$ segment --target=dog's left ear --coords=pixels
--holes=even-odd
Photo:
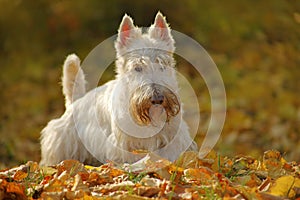
[[[155,22],[154,23],[149,29],[149,33],[152,38],[159,39],[167,43],[167,44],[171,49],[169,50],[173,52],[175,49],[174,43],[175,43],[173,38],[171,34],[171,30],[165,18],[161,13],[162,12],[158,12],[155,18]]]

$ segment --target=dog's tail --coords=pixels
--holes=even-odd
[[[65,96],[65,106],[67,107],[71,104],[76,100],[84,95],[86,92],[85,83],[86,85],[85,77],[83,72],[80,66],[80,59],[74,54],[70,54],[66,59],[63,66],[63,72],[62,81],[63,93]]]

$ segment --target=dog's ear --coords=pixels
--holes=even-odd
[[[115,46],[117,51],[120,51],[129,44],[131,39],[134,38],[136,38],[140,33],[139,29],[138,28],[134,26],[132,18],[125,14],[123,18],[118,31],[118,35]]]
[[[165,18],[161,13],[162,12],[158,12],[155,18],[155,22],[154,23],[149,29],[149,33],[152,38],[159,39],[166,42],[171,48],[172,53],[175,49],[174,43],[175,43],[173,38],[171,34],[171,30]]]

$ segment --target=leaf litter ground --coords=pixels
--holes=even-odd
[[[133,164],[127,164],[119,165],[112,162],[109,162],[98,167],[88,166],[74,160],[66,160],[54,166],[39,166],[38,163],[30,161],[23,165],[14,168],[1,170],[0,173],[0,199],[105,199],[135,199],[139,200],[154,199],[231,199],[265,199],[270,200],[293,199],[300,200],[300,164],[296,162],[287,162],[277,150],[271,150],[265,152],[263,156],[260,160],[247,156],[237,156],[233,158],[222,157],[218,155],[213,151],[203,159],[199,159],[196,153],[192,152],[186,152],[181,155],[178,160],[173,163],[169,161],[152,154],[147,154],[144,158]]]

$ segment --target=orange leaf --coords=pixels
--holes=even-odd
[[[280,152],[279,152],[275,150],[270,150],[265,152],[264,151],[263,162],[264,166],[268,171],[268,175],[273,178],[276,178],[282,175],[283,174],[282,167],[284,163],[284,159],[282,159]]]
[[[63,161],[57,165],[58,175],[59,175],[64,171],[68,171],[66,172],[70,174],[70,176],[74,176],[75,175],[79,172],[87,172],[83,164],[76,160],[65,160]]]
[[[22,180],[27,177],[28,173],[24,172],[20,170],[18,172],[17,170],[13,177],[14,180],[18,181]]]
[[[23,186],[14,182],[9,182],[7,185],[6,192],[9,193],[14,193],[18,195],[26,197],[25,196],[25,192],[24,194],[25,188]]]
[[[53,179],[53,180],[49,182],[49,183],[44,186],[44,191],[49,192],[62,192],[64,187],[64,186],[61,180],[55,179]]]

